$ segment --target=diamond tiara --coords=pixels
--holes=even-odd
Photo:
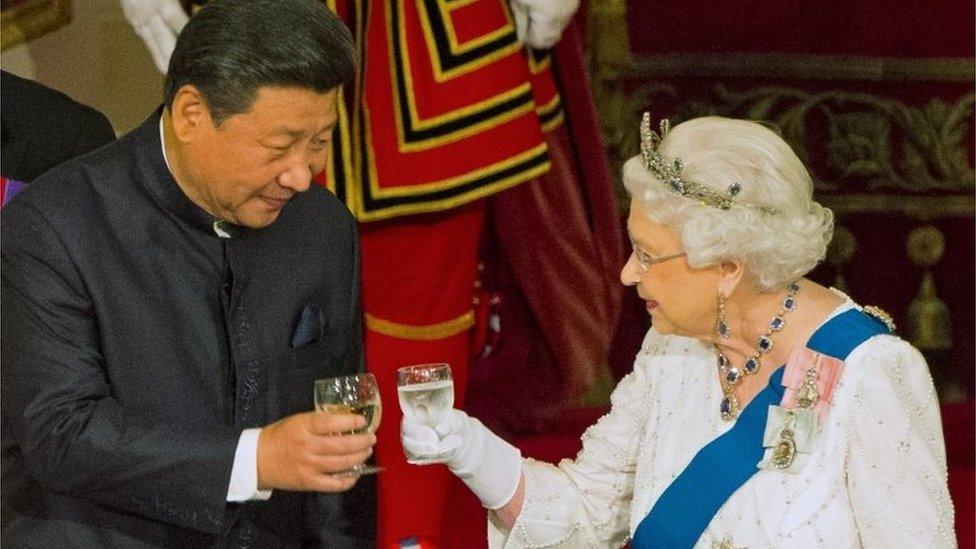
[[[650,129],[650,113],[644,111],[640,126],[641,152],[644,168],[653,176],[668,187],[671,191],[696,201],[701,204],[722,210],[728,210],[734,207],[743,207],[769,214],[777,214],[777,210],[764,206],[747,203],[734,199],[741,192],[741,183],[731,183],[724,194],[696,182],[683,179],[681,173],[683,166],[681,159],[676,157],[671,163],[656,150],[671,128],[668,118],[660,121],[660,134]]]

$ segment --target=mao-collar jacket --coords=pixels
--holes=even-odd
[[[346,494],[314,496],[277,491],[269,501],[229,504],[225,501],[238,439],[243,428],[262,426],[293,413],[312,410],[314,379],[362,370],[358,243],[354,219],[334,196],[317,186],[291,199],[273,225],[257,231],[224,226],[231,238],[218,237],[211,217],[184,196],[166,166],[161,147],[158,112],[143,125],[114,144],[64,164],[36,181],[4,208],[2,219],[2,311],[3,541],[98,547],[221,546],[362,546],[372,540],[370,487]]]

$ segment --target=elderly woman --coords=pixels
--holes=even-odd
[[[954,547],[953,511],[947,491],[945,457],[936,394],[926,365],[920,353],[893,334],[890,318],[877,308],[857,306],[848,296],[803,278],[823,257],[832,231],[832,212],[813,201],[811,177],[782,138],[758,123],[714,117],[698,118],[654,133],[646,114],[641,129],[642,154],[624,165],[624,179],[632,200],[627,224],[634,251],[622,270],[620,279],[643,299],[653,322],[633,367],[612,394],[612,411],[584,433],[580,455],[555,466],[527,459],[472,418],[455,409],[431,427],[405,419],[402,428],[404,450],[412,457],[444,463],[471,488],[490,512],[489,537],[492,547],[618,547],[630,539],[633,548],[667,547]]]

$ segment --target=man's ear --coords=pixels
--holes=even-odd
[[[195,86],[188,84],[178,89],[173,99],[171,110],[173,129],[176,138],[183,143],[188,143],[198,138],[203,131],[213,131],[214,127],[210,111],[202,93]]]
[[[743,280],[745,273],[745,269],[741,262],[734,260],[725,260],[720,262],[718,266],[719,270],[718,290],[720,294],[727,298],[733,295]]]

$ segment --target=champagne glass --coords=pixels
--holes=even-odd
[[[364,416],[367,425],[362,432],[375,432],[380,422],[382,411],[380,395],[375,377],[370,372],[316,380],[314,387],[314,398],[316,410],[320,412],[333,413],[354,413]],[[383,468],[365,464],[359,464],[350,469],[333,473],[338,476],[352,476],[379,473]]]
[[[433,428],[449,413],[454,404],[454,386],[450,366],[445,363],[433,363],[408,366],[398,369],[397,374],[398,396],[399,403],[404,415],[414,421]],[[408,463],[419,465],[432,462],[428,460],[414,459],[408,458]]]

